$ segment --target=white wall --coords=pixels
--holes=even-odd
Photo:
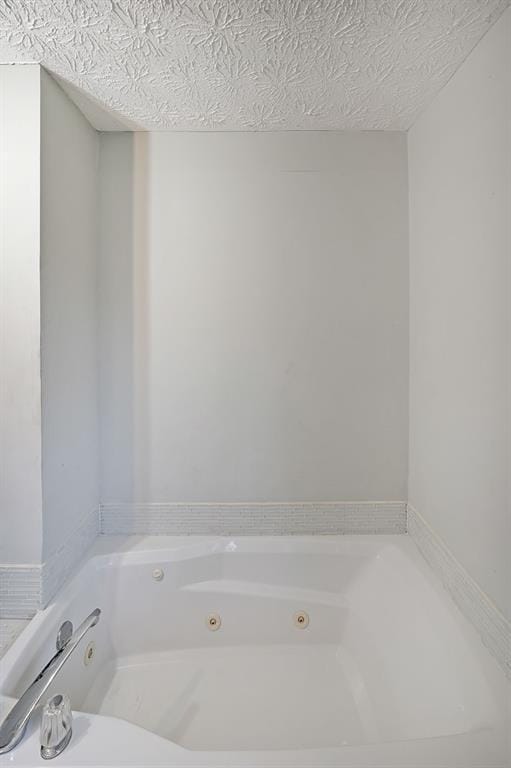
[[[41,317],[43,540],[44,559],[61,546],[87,516],[96,511],[99,501],[98,321],[97,316],[97,217],[99,136],[52,78],[42,70],[41,127]]]
[[[133,262],[134,248],[133,238],[134,176],[133,159],[134,133],[101,133],[100,147],[99,224],[99,295],[100,347],[101,463],[101,501],[105,501],[105,493],[116,499],[132,499],[134,436],[133,432],[134,390],[133,310],[134,278]]]
[[[410,502],[425,516],[469,572],[510,619],[511,560],[509,550],[511,540],[509,435],[510,429],[509,378],[510,343],[509,282],[510,245],[509,224],[511,216],[510,175],[511,10],[507,10],[409,133],[410,211]]]
[[[102,370],[103,501],[209,501],[406,499],[408,347],[407,192],[406,141],[403,134],[392,133],[150,134],[125,135],[102,137]]]
[[[40,324],[39,269],[39,175],[40,153],[39,126],[40,94],[39,67],[1,65],[0,71],[0,369],[0,564],[41,563],[42,498],[41,493],[41,392],[39,350]]]

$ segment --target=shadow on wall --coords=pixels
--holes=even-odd
[[[133,212],[132,225],[133,237],[132,294],[134,323],[133,328],[133,396],[136,407],[132,409],[133,421],[133,432],[132,459],[134,468],[139,468],[139,473],[132,472],[134,486],[131,490],[133,500],[144,500],[151,499],[150,483],[152,462],[151,451],[152,443],[149,432],[151,425],[148,399],[149,393],[149,373],[151,369],[150,355],[151,351],[150,337],[149,284],[150,253],[149,248],[149,137],[147,133],[138,132],[133,134]]]
[[[100,254],[99,281],[100,305],[100,331],[101,475],[101,498],[129,501],[147,498],[147,489],[139,483],[148,476],[145,467],[150,466],[149,443],[147,436],[147,389],[148,353],[147,271],[149,264],[147,239],[148,233],[148,142],[146,133],[102,133],[101,138],[100,167]]]

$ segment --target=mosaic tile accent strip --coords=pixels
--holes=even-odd
[[[471,622],[481,637],[483,642],[504,670],[507,676],[511,679],[511,624],[465,570],[440,538],[417,511],[409,504],[407,509],[408,531],[427,562],[440,578],[444,586],[466,618]]]
[[[100,505],[101,530],[102,534],[189,535],[280,535],[401,534],[406,532],[406,502],[340,502],[336,503],[244,503],[222,504],[199,503],[193,504],[165,503],[135,504],[125,503],[110,503]]]
[[[6,652],[29,623],[29,619],[0,619],[0,660]]]
[[[40,604],[41,584],[41,567],[37,565],[1,565],[0,570],[0,619],[22,619],[32,617],[38,609]]]
[[[41,592],[41,607],[45,607],[79,564],[99,533],[99,518],[98,509],[94,509],[86,515],[79,525],[68,538],[42,565]]]
[[[88,513],[64,543],[41,565],[0,565],[0,619],[30,619],[38,609],[45,607],[79,564],[99,533],[99,510],[95,509]]]

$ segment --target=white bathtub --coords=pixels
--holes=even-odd
[[[58,626],[67,618],[77,625],[97,606],[102,609],[101,621],[84,638],[51,690],[70,695],[75,715],[73,742],[57,760],[61,765],[274,766],[339,766],[382,767],[509,766],[509,751],[504,724],[510,691],[499,669],[434,578],[407,536],[351,536],[343,537],[237,538],[103,537],[87,562],[49,608],[37,615],[2,661],[3,714],[14,695],[18,696],[53,653]],[[1,765],[40,765],[38,719],[34,717],[23,743],[0,759]],[[221,628],[212,632],[206,620],[212,613],[221,618]],[[92,663],[84,664],[84,651],[91,640],[95,645]],[[296,613],[307,614],[309,626],[295,622]],[[153,570],[163,569],[163,580],[155,580]]]

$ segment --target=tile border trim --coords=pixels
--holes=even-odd
[[[30,619],[23,618],[25,619],[0,619],[0,663],[3,656],[21,633],[29,623]]]
[[[73,571],[75,571],[99,533],[99,516],[97,507],[83,517],[76,528],[71,532],[67,538],[42,564],[26,565],[0,565],[0,619],[29,619],[40,609],[45,607],[68,578]]]
[[[84,516],[77,526],[63,543],[47,558],[41,567],[41,594],[40,607],[44,608],[66,581],[72,572],[76,570],[87,552],[100,532],[99,521],[99,508],[95,508]]]
[[[41,565],[0,565],[0,619],[20,619],[31,618],[39,608],[41,596]]]
[[[408,532],[428,564],[441,580],[444,586],[465,617],[472,623],[485,645],[500,665],[509,679],[511,679],[511,624],[472,577],[466,571],[440,537],[413,506],[408,503],[407,508]]]
[[[306,502],[302,503],[106,503],[100,505],[100,533],[111,535],[304,535],[379,534],[406,534],[406,502]]]

